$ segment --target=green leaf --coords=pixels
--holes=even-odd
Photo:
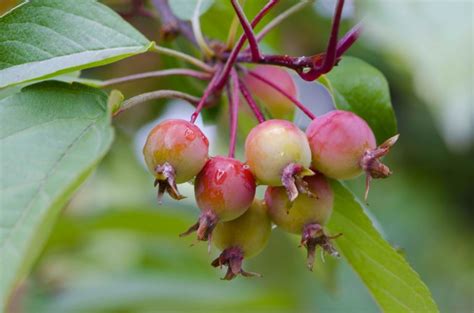
[[[181,19],[186,20],[191,20],[193,17],[196,8],[199,1],[201,1],[200,8],[200,15],[204,14],[213,4],[215,0],[169,0],[169,4],[174,14]]]
[[[0,18],[0,88],[28,81],[50,77],[63,73],[111,63],[130,56],[147,51],[152,44],[141,34],[110,9],[94,0],[33,0],[22,5]]]
[[[110,124],[110,113],[107,109],[107,95],[102,91],[78,84],[70,84],[59,82],[46,82],[24,88],[22,92],[0,100],[0,139],[1,165],[0,198],[2,202],[0,225],[0,307],[4,306],[8,295],[15,282],[24,277],[40,251],[58,213],[73,193],[91,172],[110,147],[113,137],[113,130]]]
[[[428,289],[419,276],[410,266],[407,262],[377,231],[371,221],[365,213],[366,209],[344,185],[336,181],[331,182],[335,197],[335,202],[333,215],[327,227],[331,234],[344,233],[335,242],[339,250],[367,286],[369,290],[383,312],[438,312],[438,309]]]
[[[379,143],[381,143],[397,133],[397,127],[396,118],[391,104],[390,95],[388,84],[383,74],[375,68],[367,63],[359,59],[351,57],[344,57],[336,67],[329,73],[319,79],[319,82],[326,86],[333,96],[336,109],[351,111],[362,117],[369,125],[372,129]]]

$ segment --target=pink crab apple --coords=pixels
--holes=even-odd
[[[276,90],[250,74],[244,76],[244,82],[248,87],[251,93],[257,97],[261,102],[263,106],[270,114],[274,119],[290,119],[293,117],[295,110],[295,106],[291,100]],[[280,67],[264,65],[260,65],[251,70],[253,72],[261,76],[269,78],[287,94],[297,99],[297,90],[296,85],[291,76],[288,72]]]
[[[230,280],[239,274],[246,277],[253,276],[261,276],[256,273],[247,272],[242,269],[242,261],[258,254],[263,250],[267,243],[271,233],[271,222],[267,213],[267,209],[263,201],[258,200],[254,200],[249,209],[241,216],[231,221],[219,223],[214,230],[213,244],[223,252],[211,263],[215,267],[220,267],[224,265],[228,267],[227,273],[223,279]]]
[[[149,134],[143,149],[144,158],[148,168],[155,177],[155,186],[158,185],[158,199],[160,203],[164,192],[168,192],[171,197],[178,200],[184,198],[179,192],[176,185],[182,183],[189,181],[195,177],[201,170],[207,162],[208,158],[209,143],[207,138],[198,127],[188,121],[177,119],[169,119],[155,126]]]
[[[249,134],[245,143],[245,155],[249,166],[260,184],[275,186],[284,186],[291,202],[295,199],[299,192],[308,193],[303,177],[314,174],[309,168],[311,161],[311,152],[308,141],[304,133],[291,122],[283,120],[268,120],[255,127]]]
[[[391,171],[387,166],[380,162],[380,158],[387,154],[397,140],[399,135],[395,135],[377,147],[375,137],[371,129],[365,121],[357,115],[351,112],[339,110],[334,110],[313,120],[306,131],[310,145],[312,154],[312,166],[329,177],[336,179],[350,179],[356,177],[365,172],[367,176],[365,198],[367,198],[371,178],[385,178],[391,175]]]
[[[250,207],[255,196],[256,186],[254,178],[251,172],[245,164],[233,158],[217,156],[210,159],[196,178],[195,183],[195,196],[197,204],[201,211],[201,214],[196,224],[192,226],[182,235],[186,235],[196,231],[198,240],[206,241],[210,239],[213,230],[218,222],[223,222],[230,221],[239,217]]]
[[[305,194],[300,194],[293,203],[289,202],[283,187],[268,187],[265,194],[265,201],[268,207],[268,213],[272,221],[280,228],[288,232],[302,235],[301,245],[306,247],[308,255],[307,260],[308,268],[311,270],[313,266],[315,253],[317,246],[321,246],[323,250],[334,256],[339,256],[338,252],[331,245],[330,240],[339,236],[329,236],[324,233],[323,227],[327,222],[332,214],[334,197],[332,190],[325,176],[320,173],[316,173],[315,175],[304,178],[310,191],[317,196],[309,196]]]

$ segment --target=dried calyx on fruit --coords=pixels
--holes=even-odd
[[[226,157],[212,157],[206,164],[195,180],[195,197],[198,206],[202,212],[196,224],[192,226],[182,235],[186,235],[196,231],[198,240],[206,241],[211,239],[212,232],[218,222],[223,222],[233,220],[242,215],[251,205],[255,195],[256,187],[254,178],[248,167],[241,162],[235,159]]]
[[[267,244],[271,231],[271,223],[267,213],[265,204],[261,201],[255,199],[248,210],[238,218],[231,221],[220,223],[215,228],[213,241],[216,247],[222,251],[219,257],[214,260],[211,264],[215,267],[228,266],[227,273],[223,279],[230,280],[239,274],[246,277],[253,276],[260,276],[259,274],[245,271],[242,268],[242,261],[260,253]]]
[[[329,177],[336,179],[350,179],[356,177],[365,172],[367,176],[365,199],[367,199],[370,181],[373,178],[385,178],[391,175],[390,169],[385,165],[381,163],[379,159],[388,153],[390,149],[397,141],[398,135],[391,137],[377,148],[375,137],[371,129],[363,119],[351,112],[339,110],[334,110],[313,120],[306,131],[310,145],[312,154],[312,166]]]
[[[245,145],[245,155],[248,163],[258,182],[258,183],[271,186],[284,186],[289,198],[292,202],[297,196],[301,192],[312,196],[303,177],[315,174],[309,168],[311,161],[311,153],[308,141],[304,133],[291,122],[283,120],[270,120],[260,124],[251,131],[246,140]]]
[[[177,188],[177,184],[187,182],[193,179],[201,170],[208,160],[208,150],[209,145],[208,140],[198,127],[191,123],[184,120],[172,119],[162,122],[153,128],[148,137],[144,146],[143,151],[146,164],[149,169],[155,177],[155,186],[158,186],[158,199],[160,203],[165,191],[173,198],[179,200],[183,198]]]
[[[318,196],[316,197],[311,197],[305,194],[300,194],[293,203],[289,202],[283,187],[268,187],[265,194],[265,201],[268,207],[268,212],[272,221],[280,228],[288,232],[302,235],[301,245],[307,248],[308,254],[307,264],[310,270],[313,266],[316,248],[319,246],[326,252],[334,256],[339,256],[338,252],[331,246],[330,240],[339,236],[329,236],[324,233],[323,227],[330,218],[333,208],[333,192],[326,178],[320,173],[316,173],[315,175],[304,178],[310,191]]]

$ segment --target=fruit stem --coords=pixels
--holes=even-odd
[[[231,3],[243,28],[246,37],[249,43],[251,53],[252,57],[252,61],[256,62],[260,60],[262,57],[260,53],[258,45],[257,40],[253,31],[253,27],[249,22],[242,9],[238,0],[231,0]]]
[[[208,65],[202,61],[196,58],[184,53],[171,49],[160,46],[155,44],[151,47],[150,51],[159,53],[178,58],[183,60],[198,67],[207,72],[214,72],[214,68]]]
[[[175,68],[177,69],[172,69],[153,71],[135,74],[130,75],[122,77],[115,78],[103,81],[99,84],[101,88],[102,87],[107,87],[111,85],[119,84],[136,80],[147,78],[156,77],[160,77],[176,75],[180,75],[192,77],[203,80],[209,80],[211,76],[209,73],[187,69]]]
[[[283,12],[274,18],[256,35],[256,38],[257,42],[261,41],[265,36],[267,33],[280,24],[280,23],[293,14],[297,12],[303,8],[307,5],[315,2],[315,0],[305,0],[307,1],[302,1],[294,5]]]
[[[317,117],[299,101],[296,98],[289,94],[273,82],[265,77],[264,77],[257,73],[252,71],[247,72],[252,76],[266,84],[274,89],[286,97],[291,101],[301,110],[311,119],[315,119]]]
[[[195,122],[203,107],[207,99],[217,88],[217,82],[220,76],[222,65],[217,63],[216,68],[216,69],[212,78],[210,82],[206,88],[203,94],[203,95],[199,101],[195,110],[190,119],[191,123],[195,123]]]
[[[165,98],[175,98],[184,100],[196,106],[200,100],[196,97],[179,91],[173,90],[158,90],[156,91],[141,94],[134,97],[130,98],[123,102],[119,109],[113,114],[114,117],[118,115],[124,111],[139,104],[152,100],[160,99]]]
[[[265,118],[252,96],[248,88],[242,80],[239,80],[239,84],[240,90],[248,105],[253,112],[255,116],[259,123],[265,122]]]
[[[363,26],[362,22],[360,22],[353,27],[343,36],[338,43],[337,48],[337,57],[340,58],[354,43],[360,36]]]
[[[230,130],[229,151],[228,155],[231,159],[235,157],[235,153],[237,137],[238,108],[239,106],[239,82],[236,70],[235,69],[231,71],[231,84],[232,88],[231,88],[229,97],[230,123]]]
[[[230,53],[229,57],[228,57],[221,74],[217,83],[217,88],[219,89],[223,87],[225,83],[229,76],[231,70],[235,63],[240,52],[247,37],[243,33]],[[259,22],[268,12],[273,6],[277,4],[279,0],[269,0],[265,6],[257,14],[254,18],[251,23],[252,28],[256,26]]]

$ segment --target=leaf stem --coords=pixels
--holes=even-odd
[[[194,35],[196,39],[198,45],[206,57],[212,57],[214,54],[213,50],[209,47],[203,35],[201,30],[200,19],[200,9],[202,4],[202,0],[198,0],[195,9],[193,13],[192,21],[191,23]]]
[[[258,45],[257,40],[253,31],[252,25],[250,24],[241,7],[238,0],[231,0],[231,3],[243,28],[246,37],[249,43],[250,49],[252,56],[252,60],[255,62],[261,59],[261,56]]]
[[[247,72],[252,76],[266,84],[280,93],[291,101],[301,110],[311,119],[315,119],[317,117],[307,108],[298,100],[294,97],[289,94],[273,82],[270,80],[252,71]]]
[[[274,18],[256,35],[256,39],[258,42],[262,40],[269,31],[270,31],[291,15],[297,12],[309,4],[315,2],[315,0],[305,0],[307,1],[303,1],[299,2],[286,10]]]
[[[214,70],[213,68],[202,61],[196,58],[184,53],[171,49],[160,46],[156,45],[152,45],[151,51],[179,58],[202,69],[203,70],[209,72],[213,72]]]
[[[263,114],[256,103],[246,85],[242,80],[239,80],[239,85],[240,91],[244,98],[245,98],[248,105],[253,112],[259,123],[265,122],[265,118]]]
[[[209,96],[217,89],[217,85],[216,84],[220,75],[222,71],[222,65],[217,63],[216,68],[216,69],[210,82],[206,88],[201,98],[198,103],[196,108],[190,119],[191,123],[195,122]]]
[[[167,98],[172,98],[181,99],[186,101],[194,105],[195,105],[199,102],[199,98],[179,91],[173,90],[159,90],[151,92],[144,93],[131,98],[127,99],[113,115],[114,117],[118,115],[124,111],[139,104],[152,100]]]
[[[238,119],[239,97],[239,81],[237,73],[234,68],[231,72],[231,88],[229,100],[230,120],[230,128],[229,151],[228,156],[232,158],[236,157],[235,156],[235,152],[237,139],[237,125]]]
[[[223,87],[229,75],[231,70],[235,63],[239,54],[239,53],[243,46],[247,37],[243,34],[239,39],[237,43],[232,50],[225,64],[221,74],[217,83],[217,88],[219,89]],[[251,23],[252,28],[256,26],[259,22],[268,12],[273,6],[277,4],[279,0],[269,0],[267,3],[254,18]]]
[[[176,68],[178,69],[171,69],[155,71],[140,73],[112,79],[103,81],[100,83],[100,87],[107,87],[111,85],[119,84],[136,80],[147,78],[156,77],[160,77],[176,75],[182,75],[192,77],[203,80],[208,80],[212,76],[208,73],[186,69]]]

